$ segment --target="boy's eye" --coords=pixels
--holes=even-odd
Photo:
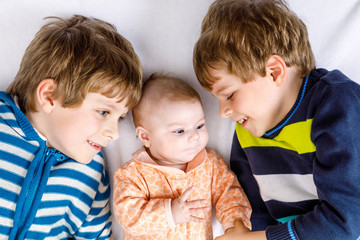
[[[103,110],[98,110],[98,113],[103,116],[105,116],[109,114],[109,111]]]
[[[174,133],[179,134],[183,134],[184,132],[184,130],[182,129],[178,129],[180,130],[175,130]]]
[[[232,93],[232,94],[228,96],[226,100],[232,100],[233,99],[234,93]]]

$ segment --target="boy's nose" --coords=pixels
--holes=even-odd
[[[111,140],[115,140],[119,138],[119,132],[118,125],[119,123],[117,122],[115,123],[109,124],[104,132],[104,135],[107,137]]]
[[[219,113],[220,117],[225,118],[227,118],[231,116],[232,111],[229,105],[221,103],[219,105]]]

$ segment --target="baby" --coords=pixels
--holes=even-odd
[[[124,230],[125,239],[212,239],[211,210],[210,203],[214,206],[217,219],[222,225],[224,231],[234,226],[234,221],[239,217],[247,227],[251,228],[250,220],[251,208],[247,198],[236,177],[218,154],[211,150],[205,148],[208,142],[208,133],[206,128],[204,114],[200,96],[192,87],[182,80],[173,77],[153,75],[143,86],[143,94],[139,104],[133,111],[133,118],[137,135],[144,145],[133,154],[133,159],[117,170],[115,174],[114,201],[115,215]]]

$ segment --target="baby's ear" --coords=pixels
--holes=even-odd
[[[54,106],[54,103],[53,94],[56,87],[56,84],[54,79],[43,79],[39,84],[36,91],[36,96],[38,105],[44,112],[49,113],[51,112]]]
[[[137,135],[144,145],[144,146],[148,148],[151,145],[150,142],[148,131],[143,127],[142,126],[138,126],[137,128],[136,126],[136,131]]]

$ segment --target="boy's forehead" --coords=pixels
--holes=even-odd
[[[114,97],[109,97],[105,95],[98,93],[88,93],[86,97],[87,99],[91,99],[92,101],[101,103],[107,106],[113,110],[119,111],[123,111],[126,110],[127,99],[126,98]]]
[[[218,84],[218,82],[222,79],[228,75],[230,75],[231,74],[227,71],[223,69],[208,68],[207,73],[208,71],[208,81],[210,84],[210,88],[213,89],[215,84],[219,85]]]
[[[230,74],[224,71],[220,70],[212,70],[211,74],[214,79],[214,81],[210,87],[211,87],[211,93],[215,95],[221,94],[224,91],[229,87],[232,85],[228,82],[230,81],[226,81],[227,78],[232,77],[232,74]]]
[[[220,95],[230,86],[225,85],[227,84],[222,84],[222,81],[218,81],[218,82],[212,85],[211,92],[214,95]]]

